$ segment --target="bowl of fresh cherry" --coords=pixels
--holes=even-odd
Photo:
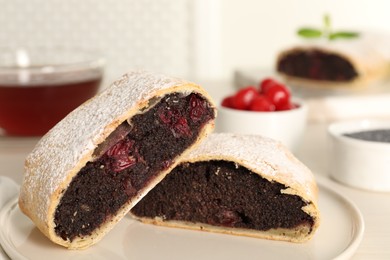
[[[280,141],[286,145],[290,150],[295,151],[297,150],[305,131],[307,116],[307,106],[303,100],[292,97],[290,89],[282,83],[272,78],[265,78],[260,82],[258,86],[247,86],[228,96],[223,99],[219,107],[218,116],[216,120],[216,132],[227,132],[245,134],[256,134],[266,136]]]

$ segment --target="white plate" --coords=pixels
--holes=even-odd
[[[0,242],[9,256],[13,259],[42,259],[42,257],[59,260],[64,259],[212,259],[290,259],[348,259],[353,255],[363,237],[364,225],[362,215],[353,203],[336,192],[320,183],[319,204],[322,218],[320,227],[312,240],[304,244],[300,244],[210,233],[204,232],[161,227],[139,223],[126,216],[102,241],[88,249],[80,251],[67,250],[50,242],[19,209],[16,198],[7,204],[0,213]]]

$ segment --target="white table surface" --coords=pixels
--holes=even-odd
[[[365,221],[365,230],[364,237],[353,259],[390,259],[390,193],[382,193],[360,190],[344,186],[328,178],[327,174],[326,143],[327,145],[326,123],[320,123],[309,123],[307,129],[305,137],[299,150],[297,151],[296,156],[308,166],[312,170],[314,174],[324,176],[327,183],[331,185],[345,196],[355,203],[362,213]],[[39,138],[21,138],[0,136],[0,175],[9,176],[20,185],[22,179],[24,159],[29,152],[31,151]],[[205,87],[213,97],[218,101],[224,95],[232,89],[228,84],[209,84]],[[333,230],[336,237],[337,235],[337,230]]]

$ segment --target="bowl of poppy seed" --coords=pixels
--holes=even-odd
[[[390,120],[366,119],[364,120],[356,120],[335,122],[330,124],[328,128],[328,135],[329,139],[328,146],[328,164],[330,177],[343,184],[353,187],[372,191],[385,192],[390,192]]]

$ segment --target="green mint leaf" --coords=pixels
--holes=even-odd
[[[311,28],[302,28],[297,31],[297,33],[298,35],[305,38],[318,38],[322,36],[322,31],[317,29]]]
[[[339,31],[340,32],[336,32],[329,35],[329,39],[331,40],[340,39],[348,39],[355,38],[359,37],[359,33],[355,32]]]
[[[325,14],[323,18],[324,27],[326,30],[330,30],[331,26],[331,20],[329,15],[327,14]]]

